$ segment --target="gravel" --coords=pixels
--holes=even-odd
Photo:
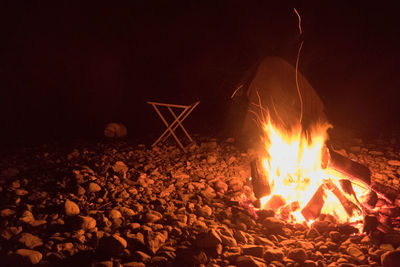
[[[186,154],[173,145],[150,148],[121,141],[81,145],[65,151],[54,145],[27,149],[7,156],[0,163],[0,214],[1,218],[0,233],[0,259],[4,266],[20,266],[24,264],[37,264],[45,266],[192,266],[331,266],[400,266],[400,230],[396,224],[382,223],[382,218],[393,218],[400,217],[398,206],[380,206],[380,199],[376,198],[376,206],[381,208],[380,217],[366,218],[372,225],[363,234],[350,225],[337,223],[328,216],[310,225],[288,222],[275,217],[272,210],[257,211],[241,202],[251,190],[248,178],[250,174],[250,160],[255,151],[240,151],[231,139],[220,141],[211,139],[188,145]],[[400,161],[400,150],[396,144],[379,142],[365,143],[358,139],[347,140],[333,143],[342,154],[369,167],[373,174],[372,179],[399,191]],[[385,229],[376,229],[376,225],[387,225]]]

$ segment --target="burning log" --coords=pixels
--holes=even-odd
[[[361,205],[354,190],[353,186],[350,180],[346,179],[340,179],[339,182],[342,189],[345,193],[350,195],[353,196],[355,201],[356,201],[358,205]]]
[[[332,149],[329,149],[330,159],[327,166],[341,173],[347,177],[351,180],[353,179],[361,182],[367,185],[371,185],[371,173],[368,167],[356,162],[349,159],[343,156],[336,152]]]
[[[301,212],[304,218],[308,221],[316,219],[321,213],[321,211],[325,203],[326,195],[325,188],[324,190],[324,185],[320,185],[308,203],[304,207]]]
[[[328,179],[324,183],[328,190],[330,190],[337,198],[345,210],[347,214],[351,217],[355,214],[353,213],[357,211],[361,214],[361,210],[358,206],[348,199],[344,194],[332,181],[333,180]]]
[[[385,185],[377,182],[374,182],[371,187],[374,191],[383,196],[392,203],[393,203],[398,196],[399,196],[400,192],[391,187]]]
[[[261,160],[259,159],[255,159],[250,163],[251,171],[251,181],[253,189],[254,194],[257,199],[270,195],[271,191],[269,183],[269,180],[263,168],[262,167]]]

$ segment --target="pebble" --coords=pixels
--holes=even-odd
[[[293,248],[288,250],[288,258],[289,258],[299,263],[304,263],[305,260],[307,260],[307,255],[306,251],[302,248]]]
[[[38,264],[42,259],[43,255],[39,252],[34,250],[26,249],[19,249],[14,252],[18,255],[22,256],[23,258],[27,260],[28,263],[33,264]]]
[[[95,193],[101,191],[101,189],[100,185],[96,184],[98,183],[91,182],[88,187],[88,192],[91,193]]]
[[[21,233],[19,239],[17,240],[28,248],[31,249],[37,248],[36,247],[44,245],[43,244],[43,240],[38,237],[29,233]]]
[[[79,206],[74,202],[69,200],[66,200],[64,206],[64,211],[67,216],[74,216],[79,214],[80,212]]]

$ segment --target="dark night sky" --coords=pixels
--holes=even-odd
[[[245,71],[265,56],[278,55],[293,63],[297,54],[298,36],[297,19],[292,8],[297,7],[302,16],[305,43],[299,68],[324,100],[328,116],[335,125],[352,128],[363,133],[390,132],[398,128],[400,122],[398,105],[400,80],[398,66],[400,59],[400,21],[394,5],[370,4],[359,1],[348,4],[331,3],[305,4],[295,1],[159,1],[150,4],[145,1],[128,1],[83,3],[67,1],[14,1],[2,7],[1,25],[0,80],[2,143],[16,144],[53,139],[100,136],[106,122],[120,121],[126,124],[132,137],[148,137],[159,133],[161,124],[154,111],[146,104],[145,100],[167,100],[179,103],[190,103],[196,99],[203,101],[186,124],[194,131],[217,130],[226,113],[230,95]]]

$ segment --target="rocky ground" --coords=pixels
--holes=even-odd
[[[251,191],[247,181],[251,151],[239,151],[231,139],[219,141],[211,140],[197,142],[189,146],[186,154],[173,145],[153,148],[121,142],[101,142],[90,145],[81,145],[63,152],[58,146],[44,146],[20,151],[8,155],[1,160],[0,199],[1,224],[0,235],[1,266],[18,266],[34,264],[42,266],[122,266],[126,267],[153,266],[324,266],[400,266],[400,237],[395,233],[377,241],[372,234],[357,233],[355,228],[347,224],[338,224],[330,219],[322,220],[311,225],[285,222],[275,217],[271,210],[257,211],[243,207],[238,201]],[[373,173],[373,178],[398,189],[400,172],[400,150],[395,140],[370,144],[354,138],[354,140],[334,143],[337,149],[350,158],[367,165]]]

